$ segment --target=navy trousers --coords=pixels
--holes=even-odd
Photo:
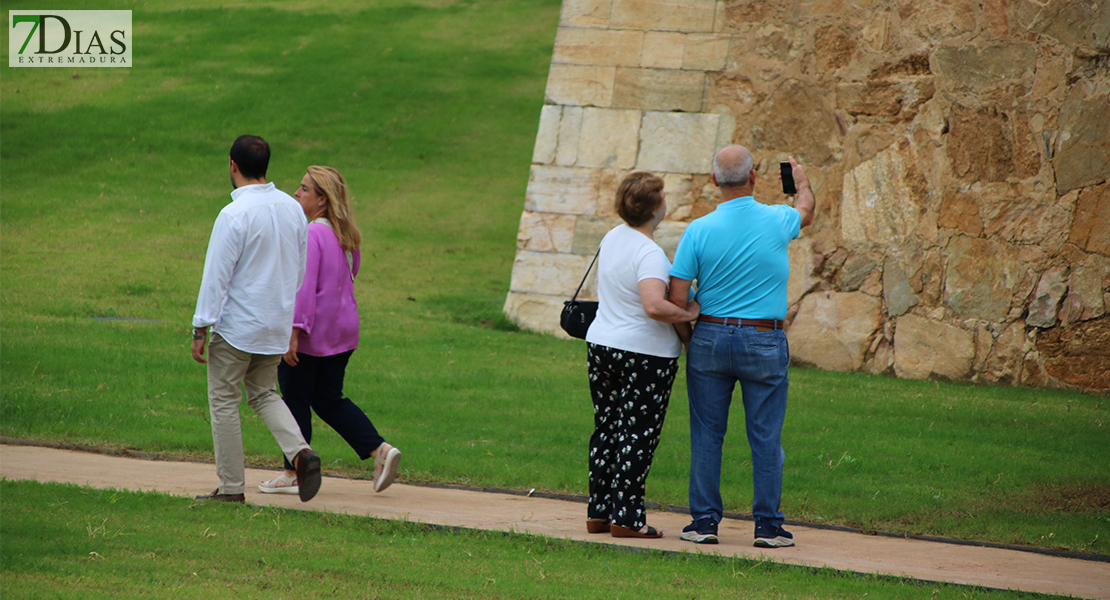
[[[366,460],[370,455],[384,440],[364,412],[348,398],[343,395],[343,384],[346,366],[352,354],[352,350],[340,354],[324,357],[319,357],[298,353],[298,366],[292,367],[281,360],[278,367],[278,379],[283,399],[297,422],[307,443],[312,443],[312,411],[337,432],[355,451],[362,460]],[[286,458],[285,469],[295,470]]]

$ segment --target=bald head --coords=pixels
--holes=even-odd
[[[713,162],[713,172],[717,185],[722,188],[739,188],[749,184],[749,175],[752,170],[753,164],[752,156],[746,148],[736,145],[731,145],[724,148],[717,153]]]

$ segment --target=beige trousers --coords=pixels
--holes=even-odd
[[[208,351],[208,392],[217,474],[219,478],[219,494],[239,494],[245,492],[245,468],[239,407],[243,393],[240,389],[240,383],[245,389],[248,406],[254,410],[271,431],[284,455],[293,463],[295,457],[301,450],[309,448],[291,412],[276,391],[277,366],[282,355],[261,355],[244,352],[233,347],[217,334],[212,333]]]

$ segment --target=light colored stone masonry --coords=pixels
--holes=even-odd
[[[1110,74],[1110,3],[1061,0],[989,0],[977,3],[925,0],[908,3],[802,0],[564,0],[542,107],[505,313],[525,327],[562,336],[557,320],[564,301],[572,296],[604,233],[620,222],[611,203],[620,180],[631,170],[648,170],[664,177],[669,211],[655,238],[671,257],[688,222],[713,210],[720,198],[709,177],[713,153],[732,142],[752,149],[760,177],[755,196],[764,203],[787,200],[776,188],[777,162],[792,154],[806,167],[817,197],[816,221],[790,246],[789,327],[794,362],[827,369],[978,382],[1110,390]],[[593,299],[597,280],[592,273],[580,295]]]
[[[564,3],[534,149],[533,160],[518,237],[518,252],[504,311],[522,326],[559,335],[558,317],[563,301],[571,297],[605,233],[620,222],[611,203],[621,178],[632,170],[648,170],[665,177],[670,213],[655,237],[672,258],[686,224],[698,210],[708,212],[705,187],[714,152],[732,140],[736,122],[732,115],[715,113],[706,107],[711,73],[725,68],[731,37],[723,32],[724,3],[713,0],[569,0]],[[584,298],[596,298],[596,275],[592,274],[580,294]]]

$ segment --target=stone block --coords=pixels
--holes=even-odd
[[[514,261],[510,286],[510,291],[556,296],[570,299],[577,288],[593,256],[523,251],[518,251]]]
[[[878,337],[871,358],[866,365],[866,372],[875,375],[884,375],[891,374],[894,362],[894,349],[892,344],[884,338]]]
[[[730,39],[728,35],[706,34],[693,33],[687,36],[683,58],[682,68],[690,70],[703,71],[724,71],[727,62]]]
[[[621,110],[586,108],[583,112],[581,132],[577,154],[577,165],[582,167],[627,169],[635,166],[637,143],[640,128],[641,112],[634,110]]]
[[[1110,390],[1110,315],[1097,319],[1077,323],[1070,327],[1058,327],[1047,330],[1037,337],[1036,347],[1044,361],[1044,370],[1051,376],[1064,383],[1090,390],[1106,392]]]
[[[911,183],[907,180],[907,169],[901,153],[895,149],[888,149],[846,173],[843,178],[841,208],[841,232],[845,241],[863,247],[884,248],[890,246],[904,246],[916,231],[920,211],[918,206],[912,199]]]
[[[944,303],[962,318],[978,318],[993,322],[1002,322],[1006,319],[1011,307],[1011,299],[1026,274],[1027,266],[1018,260],[1017,251],[1009,245],[993,240],[956,236],[949,241],[947,248],[948,258],[945,270]]]
[[[607,66],[639,66],[641,49],[644,44],[644,31],[591,28],[560,27],[557,32],[552,57],[552,63]]]
[[[943,197],[937,221],[938,226],[957,229],[973,237],[977,237],[983,232],[983,224],[979,212],[979,207],[974,195],[955,192],[949,192]]]
[[[727,2],[724,0],[717,0],[716,5],[713,31],[717,33],[724,32],[728,25],[727,20]]]
[[[982,214],[985,221],[983,236],[1023,244],[1035,245],[1045,248],[1058,248],[1067,240],[1069,227],[1072,225],[1078,193],[1074,191],[1058,199],[1052,192],[1041,197],[1012,196],[990,197],[985,198]]]
[[[732,66],[726,64],[726,71],[722,73],[710,73],[710,83],[707,103],[716,113],[721,108],[727,109],[730,114],[748,120],[750,115],[761,109],[765,98],[758,82],[752,82],[751,73],[738,70]]]
[[[559,325],[559,319],[565,299],[547,295],[514,292],[510,291],[507,296],[503,311],[508,318],[523,328],[531,330],[550,334],[566,339],[571,339],[561,329]]]
[[[1110,290],[1110,256],[1091,255],[1072,270],[1067,283],[1068,293],[1060,309],[1059,317],[1061,326],[1067,327],[1076,322],[1100,317],[1107,312],[1105,296]]]
[[[560,25],[566,27],[608,27],[612,8],[612,0],[563,0],[560,17]]]
[[[1110,182],[1082,191],[1078,196],[1074,219],[1069,236],[1068,241],[1089,252],[1110,256]]]
[[[701,111],[705,94],[706,76],[705,72],[667,69],[649,69],[616,67],[611,103],[611,107],[646,110],[679,111],[694,113]]]
[[[714,149],[714,155],[716,151],[734,143],[733,137],[735,133],[736,123],[736,117],[729,114],[721,114],[718,129],[718,133],[716,143]]]
[[[857,371],[863,366],[865,355],[872,342],[872,338],[881,325],[881,305],[879,299],[860,292],[843,293],[831,292],[817,292],[808,295],[803,299],[789,331],[792,360],[824,369],[843,371]]]
[[[1046,1],[1011,2],[1013,13],[1013,29],[1023,28],[1033,33],[1045,35],[1056,40],[1065,47],[1073,47],[1086,44],[1095,47],[1106,47],[1110,41],[1110,6],[1105,2],[1082,2],[1062,0]]]
[[[594,170],[552,166],[532,165],[526,193],[525,211],[549,213],[580,214],[592,213],[597,198],[598,182],[598,173]]]
[[[665,252],[669,260],[673,261],[676,249],[683,233],[688,224],[687,223],[672,221],[665,221],[658,226],[653,235],[653,239]]]
[[[831,90],[794,79],[789,79],[776,86],[773,93],[763,104],[760,115],[753,119],[750,129],[753,149],[761,149],[788,152],[808,167],[822,166],[832,162],[837,157],[832,148],[839,147],[841,134],[837,119],[835,93]],[[767,60],[775,80],[781,75],[781,66]]]
[[[675,220],[674,215],[677,210],[683,207],[691,205],[695,201],[697,193],[692,175],[681,173],[663,173],[665,198],[668,207],[667,214],[668,219]]]
[[[574,239],[576,219],[575,215],[568,215],[552,213],[537,213],[525,211],[522,216],[517,238],[517,249],[535,252],[548,252],[571,253]]]
[[[598,171],[598,187],[597,204],[595,212],[596,216],[603,216],[617,218],[619,219],[615,204],[616,193],[621,182],[631,171],[623,169],[602,169]]]
[[[936,68],[951,87],[980,91],[1022,79],[1027,74],[1031,75],[1036,62],[1037,49],[1033,44],[1012,42],[1004,45],[981,47],[976,46],[946,47],[938,48],[934,54]]]
[[[988,382],[1015,384],[1020,380],[1025,353],[1026,334],[1024,325],[1019,321],[1010,324],[994,340],[981,372],[982,379]]]
[[[891,317],[896,317],[906,313],[911,308],[917,305],[919,301],[910,286],[908,278],[905,272],[895,259],[888,257],[883,266],[883,295],[887,313]]]
[[[950,129],[946,146],[947,157],[957,177],[969,182],[1004,182],[1014,171],[1014,146],[1011,135],[1012,129],[1007,116],[992,108],[986,107],[973,110],[953,105],[950,118]]]
[[[601,241],[610,230],[623,222],[619,217],[579,216],[575,225],[572,252],[576,254],[593,256],[598,250]]]
[[[965,0],[930,0],[926,2],[916,2],[912,9],[912,18],[908,18],[908,14],[903,11],[898,33],[899,37],[919,37],[924,43],[935,46],[945,40],[962,39],[975,33],[978,28],[977,18],[982,3],[971,4]]]
[[[545,95],[545,102],[551,104],[581,106],[593,106],[608,107],[612,101],[617,67],[607,66],[598,66],[551,64]]]
[[[671,32],[648,31],[644,35],[640,66],[646,68],[669,69],[682,69],[687,34]]]
[[[1070,87],[1059,114],[1059,131],[1057,135],[1057,147],[1053,159],[1057,182],[1057,192],[1062,195],[1071,190],[1110,181],[1110,146],[1107,142],[1110,119],[1110,94],[1104,91],[1099,93],[1095,87],[1080,83]]]
[[[716,152],[723,118],[719,115],[659,112],[645,113],[641,129],[639,155],[636,162],[637,169],[661,173],[709,173],[712,169],[712,159]]]
[[[885,81],[845,82],[837,84],[837,106],[851,115],[894,117],[907,110],[911,115],[916,113],[916,108],[933,97],[935,89],[931,80],[897,82]]]
[[[555,160],[555,164],[562,166],[573,166],[577,163],[583,114],[583,107],[567,106],[562,108],[562,117],[560,122]]]
[[[1066,278],[1063,268],[1056,268],[1048,271],[1042,275],[1029,305],[1025,322],[1033,327],[1047,328],[1055,325],[1059,306],[1067,291]]]
[[[851,63],[855,54],[858,44],[858,32],[854,31],[850,33],[834,25],[829,25],[817,29],[814,35],[814,54],[817,60],[817,68],[822,72],[828,72],[845,66]]]
[[[968,376],[973,363],[975,352],[974,337],[972,333],[951,325],[934,321],[912,314],[907,314],[897,320],[894,344],[894,370],[899,377],[914,379],[938,378],[955,381],[962,380]]]
[[[861,42],[872,52],[881,52],[887,49],[892,36],[892,28],[889,15],[878,13],[870,22],[866,23],[860,32],[859,37]]]
[[[612,27],[645,30],[693,32],[713,32],[717,8],[717,0],[614,0],[610,22]]]
[[[789,276],[787,284],[787,305],[792,306],[813,289],[820,282],[820,278],[815,275],[816,256],[808,240],[796,240],[788,245],[789,265]]]
[[[543,105],[533,155],[532,162],[538,164],[551,164],[555,159],[562,113],[562,107],[553,105]]]

